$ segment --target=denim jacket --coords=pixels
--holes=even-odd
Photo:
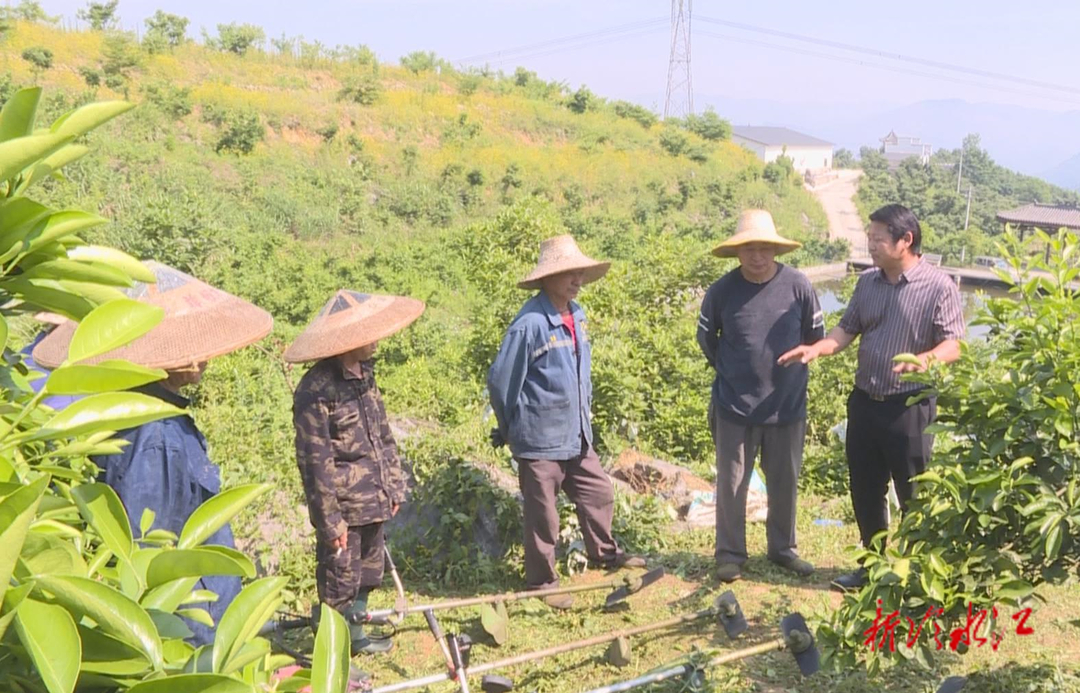
[[[569,330],[549,298],[541,291],[525,303],[509,327],[487,378],[490,400],[502,435],[514,456],[526,459],[564,460],[579,456],[582,450],[582,438],[592,447],[591,410],[592,397],[590,344],[587,336],[584,312],[577,303],[570,304],[577,340],[577,354]]]

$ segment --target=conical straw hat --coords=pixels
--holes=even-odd
[[[425,309],[425,304],[417,299],[388,295],[367,294],[346,290],[339,290],[324,306],[308,326],[285,351],[284,360],[293,363],[310,362],[346,353],[388,337],[405,328],[419,317]]]
[[[752,243],[767,243],[776,246],[778,256],[802,247],[801,243],[784,238],[778,234],[772,216],[768,211],[758,209],[744,210],[739,216],[735,233],[712,250],[713,254],[720,257],[735,257],[740,246]]]
[[[209,285],[169,266],[149,260],[144,265],[156,275],[156,284],[137,283],[124,291],[131,298],[164,308],[164,319],[149,332],[128,345],[86,361],[91,364],[110,359],[125,359],[146,367],[166,369],[183,368],[238,349],[258,341],[271,332],[274,321],[269,313],[244,300]],[[78,324],[72,321],[66,321],[45,337],[33,351],[33,358],[42,365],[53,369],[66,360],[71,339]]]
[[[517,284],[520,289],[536,289],[541,287],[542,278],[573,270],[584,270],[584,283],[590,283],[599,279],[608,271],[611,263],[593,260],[581,252],[571,235],[562,235],[541,241],[539,259],[537,265],[528,276]]]

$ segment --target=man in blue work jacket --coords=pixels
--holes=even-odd
[[[493,434],[496,444],[507,443],[518,464],[519,482],[524,501],[524,539],[526,580],[531,590],[556,587],[555,550],[559,534],[559,518],[555,500],[561,487],[575,504],[589,560],[609,568],[645,566],[643,559],[621,552],[611,533],[614,502],[613,488],[594,449],[591,422],[591,357],[583,309],[573,301],[583,285],[603,277],[610,265],[584,256],[571,236],[564,235],[541,242],[539,264],[518,286],[525,289],[542,289],[524,304],[507,331],[488,378],[490,401],[499,425]],[[574,603],[571,595],[548,596],[544,602],[556,609],[567,609]]]

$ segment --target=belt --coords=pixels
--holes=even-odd
[[[907,399],[921,391],[922,388],[901,393],[889,395],[873,395],[859,388],[855,388],[855,392],[869,400],[876,402],[887,403],[902,402],[906,402]]]

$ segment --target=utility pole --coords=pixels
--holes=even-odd
[[[968,228],[970,215],[971,199],[972,191],[972,187],[969,183],[969,189],[967,199],[967,208],[966,212],[964,230],[966,231]]]
[[[962,172],[964,151],[962,144],[961,150],[957,181],[957,194],[960,194],[960,185]]]
[[[691,0],[672,0],[671,15],[671,42],[664,114],[665,119],[671,116],[686,116],[693,113],[693,104],[691,70]]]

